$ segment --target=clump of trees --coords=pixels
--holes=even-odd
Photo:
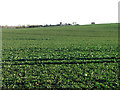
[[[95,24],[95,22],[91,22],[91,24]]]
[[[61,21],[60,23],[55,25],[50,25],[52,24],[48,25],[47,24],[45,25],[30,25],[24,26],[26,25],[13,26],[6,26],[8,25],[4,26],[0,26],[0,27],[5,28],[18,28],[16,29],[23,28],[32,28],[43,27],[47,27],[58,26],[62,26],[75,25],[80,25],[75,23],[77,22],[73,22],[72,24],[68,23],[63,24]]]

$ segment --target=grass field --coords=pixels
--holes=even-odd
[[[118,24],[113,23],[115,24],[100,24],[90,25],[68,26],[45,27],[35,28],[12,29],[2,29],[3,34],[2,46],[3,44],[3,50],[2,55],[3,53],[2,63],[3,61],[2,70],[2,75],[3,80],[2,82],[3,88],[39,88],[94,88],[118,88],[119,84],[118,77],[119,70],[118,69],[118,65],[117,61],[119,60],[118,57]]]

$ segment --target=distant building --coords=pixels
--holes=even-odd
[[[79,24],[76,24],[77,27]]]

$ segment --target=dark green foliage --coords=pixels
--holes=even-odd
[[[2,69],[3,77],[2,75],[3,81],[2,83],[4,88],[32,88],[68,88],[118,88],[119,85],[118,80],[118,65],[117,61],[120,61],[118,58],[119,58],[118,53],[118,37],[117,24],[107,24],[99,25],[95,24],[97,25],[79,26],[71,26],[45,27],[37,28],[15,29],[3,29],[3,54],[2,63],[3,61]],[[64,63],[69,63],[68,62],[73,64],[66,64]],[[40,64],[42,63],[48,63],[46,64]],[[59,63],[57,64],[52,64],[54,63]],[[76,64],[72,63],[75,62]],[[109,63],[106,62],[109,61]]]

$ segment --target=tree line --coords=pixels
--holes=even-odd
[[[72,24],[68,23],[62,24],[62,22],[59,23],[61,24],[51,25],[53,24],[47,25],[48,24],[44,25],[30,25],[24,26],[26,25],[16,26],[6,26],[8,25],[4,26],[0,26],[0,27],[5,28],[31,28],[44,27],[49,27],[58,26],[62,26],[75,25],[80,25],[75,23],[76,24]]]

